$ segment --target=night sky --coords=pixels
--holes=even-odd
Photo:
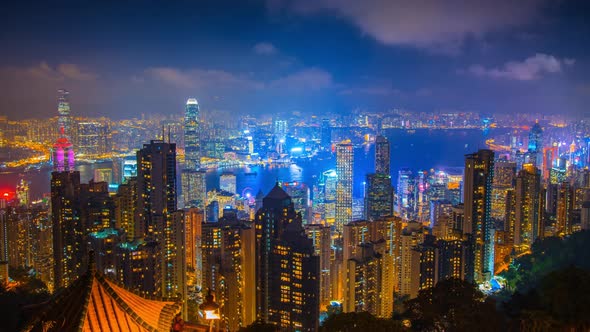
[[[387,0],[151,1],[4,1],[0,7],[0,113],[14,119],[56,115],[56,89],[64,88],[71,90],[72,114],[93,116],[106,115],[114,118],[139,117],[143,114],[181,114],[187,97],[197,97],[203,109],[255,114],[296,111],[348,113],[356,109],[375,111],[399,108],[420,112],[444,110],[477,111],[484,113],[536,113],[581,115],[589,111],[590,97],[590,1],[516,0]]]

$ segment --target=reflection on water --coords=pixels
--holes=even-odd
[[[406,167],[414,170],[444,167],[462,167],[464,162],[464,155],[485,147],[486,136],[479,130],[418,130],[411,134],[404,130],[388,130],[384,132],[391,142],[391,167],[393,184],[396,185],[398,169]],[[240,194],[248,192],[254,195],[261,189],[265,194],[273,187],[276,181],[297,181],[307,183],[310,187],[315,184],[317,176],[322,172],[331,168],[335,168],[335,160],[328,161],[322,160],[289,165],[273,166],[257,166],[208,170],[206,179],[208,190],[219,187],[219,177],[221,173],[229,171],[236,174],[237,190]],[[0,173],[0,189],[9,189],[13,191],[21,175],[31,182],[30,188],[32,199],[37,199],[50,191],[51,169],[45,169],[38,171],[32,171],[22,174],[11,172]],[[354,195],[359,198],[362,194],[361,184],[364,180],[366,174],[374,171],[374,145],[365,145],[355,149],[354,172]],[[102,162],[97,164],[79,165],[75,168],[81,172],[81,182],[87,182],[94,177],[94,170],[98,168],[111,168],[112,162]],[[500,134],[507,130],[495,129],[491,133]]]

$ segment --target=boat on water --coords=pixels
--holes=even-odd
[[[257,172],[245,172],[244,174],[247,176],[256,176],[257,174]]]

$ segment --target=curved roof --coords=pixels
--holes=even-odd
[[[35,319],[26,326],[23,331],[135,331],[139,332],[148,331],[169,331],[175,316],[180,312],[182,304],[174,299],[151,299],[145,298],[129,290],[106,278],[92,269],[91,269],[69,287],[56,294],[53,298],[39,314],[35,315]]]

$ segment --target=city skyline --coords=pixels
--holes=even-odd
[[[12,2],[0,16],[10,27],[0,40],[8,49],[0,54],[0,142],[0,304],[5,309],[0,324],[5,330],[44,331],[262,331],[304,332],[357,330],[410,331],[468,331],[587,330],[590,325],[590,261],[586,258],[590,240],[590,111],[588,40],[590,4],[582,1],[434,0],[319,0],[175,1],[75,3],[70,0],[34,5]]]
[[[499,1],[450,2],[444,12],[436,0],[408,6],[404,1],[371,1],[360,8],[350,0],[339,4],[326,0],[317,2],[261,1],[240,2],[163,3],[158,1],[140,5],[133,3],[99,3],[82,5],[69,1],[52,4],[22,2],[9,4],[0,17],[8,32],[0,37],[5,46],[0,59],[0,88],[7,93],[0,103],[0,112],[16,119],[48,116],[52,112],[56,88],[70,89],[74,113],[85,116],[138,117],[142,114],[175,113],[187,97],[197,95],[207,111],[221,110],[230,112],[259,114],[290,111],[349,113],[356,109],[379,111],[396,108],[420,112],[443,110],[475,111],[487,114],[523,112],[559,113],[579,116],[586,112],[584,107],[590,100],[588,73],[590,69],[587,48],[590,25],[583,14],[589,11],[585,1],[556,2],[537,0],[521,2]]]

